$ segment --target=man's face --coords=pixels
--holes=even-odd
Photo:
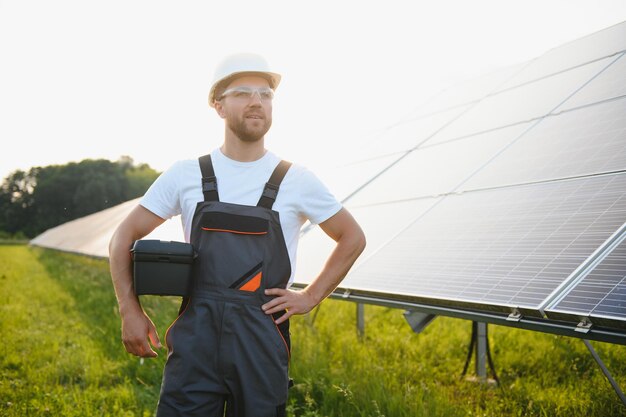
[[[262,94],[254,93],[251,97],[236,93],[236,87],[247,87],[251,89],[264,89],[269,88],[269,83],[265,78],[257,76],[245,76],[236,79],[229,84],[225,89],[226,94],[220,101],[216,102],[215,107],[219,115],[225,120],[227,128],[231,130],[240,140],[247,142],[254,142],[263,138],[271,126],[272,122],[272,100],[262,96]],[[230,91],[234,91],[234,93],[227,93]]]

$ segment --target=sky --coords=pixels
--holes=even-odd
[[[193,0],[167,2],[158,0],[58,1],[0,0],[0,177],[5,178],[11,171],[92,158],[118,159],[125,154],[162,172],[177,160],[204,155],[223,142],[223,122],[206,103],[215,65],[226,55],[238,52],[260,52],[283,77],[274,101],[274,123],[266,138],[266,146],[281,156],[314,169],[342,163],[365,140],[395,122],[450,85],[532,59],[557,46],[626,20],[625,0],[428,1],[227,1],[217,2]]]

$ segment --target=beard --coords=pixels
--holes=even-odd
[[[262,139],[271,127],[272,121],[271,115],[265,117],[261,119],[248,119],[244,116],[236,119],[228,119],[227,124],[231,131],[241,140],[245,142],[255,142]]]

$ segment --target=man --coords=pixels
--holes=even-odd
[[[225,122],[224,145],[198,160],[180,161],[160,176],[143,198],[116,230],[110,242],[110,267],[122,321],[122,339],[127,352],[142,357],[158,356],[151,346],[162,347],[155,327],[141,307],[133,288],[129,249],[135,240],[142,238],[167,219],[180,213],[186,238],[198,254],[193,267],[193,291],[165,336],[168,352],[157,416],[223,416],[225,408],[227,415],[255,417],[284,415],[288,384],[287,372],[290,350],[288,320],[293,314],[306,314],[328,296],[345,276],[366,245],[364,234],[349,212],[343,208],[313,174],[304,168],[287,163],[265,149],[264,138],[272,123],[272,98],[281,76],[271,71],[263,58],[252,53],[229,56],[217,69],[209,95],[209,104]],[[319,275],[302,292],[286,289],[292,281],[299,230],[307,219],[319,225],[329,237],[336,241],[336,246]]]

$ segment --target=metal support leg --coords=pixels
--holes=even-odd
[[[360,303],[356,303],[356,307],[357,333],[359,338],[361,339],[364,337],[365,329],[364,306],[364,304]]]
[[[475,369],[476,374],[480,382],[485,382],[487,378],[487,324],[479,322],[475,323],[477,327],[476,337],[476,346]]]
[[[625,406],[626,404],[626,397],[616,382],[595,350],[591,344],[587,339],[583,339],[583,341],[587,347],[593,357],[596,361],[600,367],[605,376],[614,389]]]
[[[499,382],[491,356],[489,346],[488,338],[487,323],[477,322],[472,322],[472,333],[467,356],[463,371],[461,377],[465,376],[475,349],[475,365],[476,379],[480,382],[495,382],[497,385]],[[493,376],[493,380],[488,379],[487,365],[488,364]]]

